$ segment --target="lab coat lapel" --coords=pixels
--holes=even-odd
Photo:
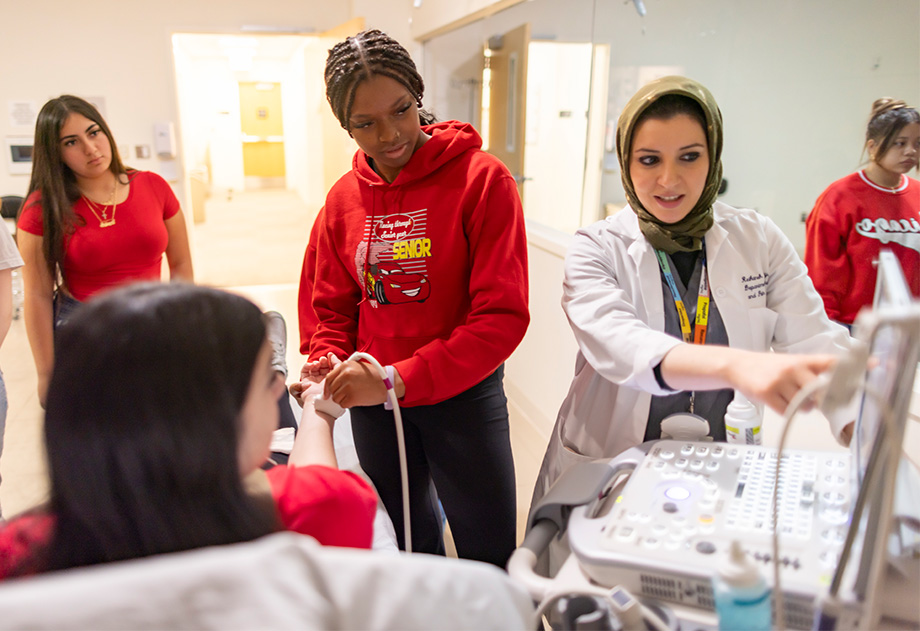
[[[624,235],[632,240],[627,249],[627,253],[633,263],[636,273],[633,277],[635,284],[632,289],[634,304],[640,318],[645,320],[650,327],[657,330],[664,330],[664,310],[663,297],[658,264],[654,249],[641,233],[635,213],[630,208],[629,213],[629,220],[625,222]]]
[[[730,344],[742,348],[751,348],[752,341],[751,326],[746,306],[742,303],[734,282],[737,271],[738,257],[734,245],[728,242],[728,232],[722,224],[722,217],[717,204],[714,209],[716,221],[705,236],[705,242],[711,294],[720,312]]]

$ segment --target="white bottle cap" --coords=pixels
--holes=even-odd
[[[739,540],[733,540],[730,547],[728,558],[720,567],[718,572],[720,580],[734,587],[754,587],[761,583],[762,578],[758,567],[744,551]]]
[[[760,411],[756,405],[737,392],[733,399],[729,404],[726,411],[726,416],[730,416],[735,419],[755,420],[759,422],[761,418]]]

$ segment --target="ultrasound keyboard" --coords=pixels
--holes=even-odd
[[[748,554],[761,564],[762,573],[772,584],[772,493],[778,481],[779,558],[783,591],[792,606],[786,617],[791,627],[810,626],[812,601],[818,586],[829,584],[846,535],[850,504],[849,453],[786,450],[779,468],[776,449],[761,446],[663,440],[657,442],[640,462],[605,516],[591,517],[586,507],[576,508],[569,521],[568,534],[571,547],[585,573],[596,582],[608,586],[620,585],[636,594],[712,610],[711,578],[733,539],[739,539]]]

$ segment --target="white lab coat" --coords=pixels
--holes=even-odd
[[[560,410],[536,484],[534,500],[539,499],[561,472],[577,462],[613,456],[643,441],[652,394],[666,395],[654,376],[654,368],[680,340],[664,332],[664,298],[654,249],[640,232],[637,216],[630,208],[578,231],[566,256],[563,306],[579,346],[574,378]],[[714,205],[714,224],[704,237],[711,292],[721,314],[731,347],[756,351],[774,350],[795,353],[844,353],[850,346],[850,338],[845,328],[828,320],[821,300],[791,243],[770,219],[747,209],[737,209],[717,201]],[[837,437],[844,423],[832,428]]]

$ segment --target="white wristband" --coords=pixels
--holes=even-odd
[[[394,370],[393,366],[389,365],[385,367],[385,369],[387,376],[387,380],[385,383],[389,391],[390,388],[394,389],[394,395],[395,393],[395,387]],[[387,392],[387,397],[385,401],[384,406],[386,410],[392,410],[393,406],[389,398],[389,392]]]
[[[340,418],[344,413],[344,409],[333,401],[332,399],[325,399],[321,394],[312,396],[313,403],[315,411],[325,413],[334,418]]]

